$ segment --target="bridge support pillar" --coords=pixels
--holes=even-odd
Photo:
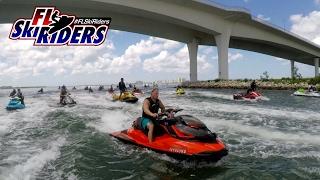
[[[226,80],[229,78],[228,75],[228,52],[230,37],[231,32],[231,28],[229,29],[227,29],[226,32],[223,33],[219,35],[214,36],[217,48],[218,54],[218,66],[219,76],[218,74],[219,79],[223,79]]]
[[[199,44],[198,40],[194,38],[192,41],[193,42],[188,43],[187,45],[189,53],[190,67],[190,81],[193,82],[197,81],[197,60],[198,44]]]
[[[315,77],[318,77],[319,75],[319,58],[315,58],[314,60],[315,64]]]
[[[291,77],[293,80],[294,76],[294,60],[291,60]]]

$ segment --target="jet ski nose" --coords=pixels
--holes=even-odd
[[[208,160],[213,160],[217,161],[219,160],[223,157],[228,155],[228,149],[224,148],[226,149],[224,149],[220,151],[208,151],[200,153],[196,155],[195,156],[199,158],[202,158]]]

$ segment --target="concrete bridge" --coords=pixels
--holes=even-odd
[[[219,79],[228,79],[228,47],[257,52],[291,60],[291,69],[293,69],[294,61],[315,66],[315,76],[319,76],[319,67],[320,47],[313,43],[296,35],[253,18],[248,11],[241,9],[232,9],[221,7],[212,4],[205,0],[67,0],[44,1],[36,0],[0,0],[0,23],[13,23],[16,19],[24,17],[31,18],[35,6],[56,6],[61,12],[78,16],[89,17],[112,17],[111,29],[133,32],[182,42],[187,44],[189,50],[190,64],[190,81],[197,81],[197,53],[199,45],[206,45],[217,46],[218,53],[219,75]]]

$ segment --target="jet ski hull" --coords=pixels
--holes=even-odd
[[[7,110],[11,110],[24,109],[25,107],[25,105],[21,103],[21,101],[17,99],[11,99],[6,107]]]
[[[316,92],[308,92],[306,93],[304,92],[297,91],[293,93],[293,95],[298,96],[313,97],[318,97],[319,98],[320,97],[320,93]]]
[[[149,143],[148,139],[144,132],[138,129],[130,128],[130,129],[117,132],[110,134],[112,136],[124,142],[136,145],[142,147],[147,148],[159,153],[165,154],[176,159],[187,160],[202,160],[214,162],[218,161],[229,153],[222,141],[219,139],[213,142],[205,142],[191,141],[193,140],[188,141],[182,140],[172,137],[168,134],[164,134],[160,136],[156,136],[153,142]]]
[[[12,105],[14,106],[9,105],[5,108],[8,110],[12,110],[23,109],[25,108],[25,105],[20,104],[18,105]]]
[[[237,94],[233,94],[233,99],[236,100],[251,100],[260,99],[262,97],[260,93],[256,92],[253,92],[249,94],[243,94],[241,93]]]
[[[113,98],[114,101],[117,101],[118,100],[122,102],[132,103],[136,103],[138,100],[139,99],[130,93],[127,92],[125,93],[120,97],[122,98],[119,98],[119,95],[113,94],[112,98]]]
[[[176,89],[176,94],[179,95],[184,95],[185,93],[184,89],[178,89],[177,91]]]

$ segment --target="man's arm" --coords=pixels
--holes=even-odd
[[[165,107],[162,102],[163,101],[159,100],[159,104],[161,109],[161,112],[164,113],[165,111]]]

